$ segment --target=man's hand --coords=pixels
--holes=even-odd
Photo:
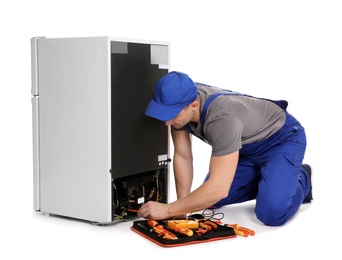
[[[137,215],[146,219],[161,220],[169,219],[171,217],[169,214],[169,205],[153,201],[150,201],[141,206],[137,214],[139,214]]]

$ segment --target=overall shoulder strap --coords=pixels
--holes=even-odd
[[[218,92],[210,96],[207,100],[203,106],[200,117],[201,128],[201,132],[202,136],[206,136],[204,134],[204,124],[207,111],[208,108],[212,101],[217,97],[221,95],[243,95],[237,92],[231,91],[224,91],[222,92]]]
[[[212,101],[217,97],[224,94],[231,94],[236,95],[240,93],[229,91],[225,91],[223,92],[219,92],[214,94],[209,97],[203,106],[200,117],[200,121],[202,126],[203,126],[205,119],[205,115],[206,117],[207,110]]]

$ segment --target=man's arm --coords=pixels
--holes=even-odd
[[[172,203],[168,204],[168,208],[169,216],[171,217],[189,213],[198,211],[211,206],[228,195],[230,187],[234,177],[238,161],[239,152],[237,151],[233,153],[228,155],[216,157],[211,157],[209,170],[210,174],[208,180],[187,196],[179,199]]]
[[[190,134],[186,131],[179,131],[171,130],[171,133],[173,141],[174,147],[173,166],[175,182],[177,195],[177,199],[183,198],[187,196],[190,192],[193,179],[193,159],[192,154]]]
[[[188,195],[177,200],[169,204],[164,204],[151,201],[143,205],[140,209],[138,213],[139,216],[157,220],[168,219],[185,214],[202,210],[211,206],[218,201],[224,198],[228,195],[230,187],[234,177],[238,161],[239,152],[237,151],[233,153],[223,156],[215,157],[211,157],[209,171],[210,169],[210,174],[208,180]]]

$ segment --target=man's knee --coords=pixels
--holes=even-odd
[[[257,219],[266,225],[271,226],[280,226],[284,225],[287,221],[288,220],[287,215],[284,210],[278,206],[274,205],[275,206],[269,205],[266,207],[256,207],[255,212]]]

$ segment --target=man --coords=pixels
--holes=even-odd
[[[306,164],[302,165],[306,146],[306,137],[304,129],[301,125],[291,114],[286,111],[287,101],[276,101],[258,98],[194,82],[184,73],[173,71],[164,76],[157,82],[154,96],[147,106],[145,114],[149,116],[165,122],[166,126],[171,126],[171,133],[174,145],[174,155],[173,162],[177,196],[177,200],[169,204],[165,204],[151,201],[144,204],[137,213],[140,217],[158,220],[168,219],[181,216],[213,206],[218,208],[225,205],[256,199],[255,213],[257,218],[266,225],[277,226],[283,225],[296,213],[303,202],[310,202],[312,198],[311,189],[311,167]],[[191,187],[193,176],[193,163],[190,133],[200,138],[212,146],[212,153],[210,161],[209,172],[203,184],[191,192]]]

